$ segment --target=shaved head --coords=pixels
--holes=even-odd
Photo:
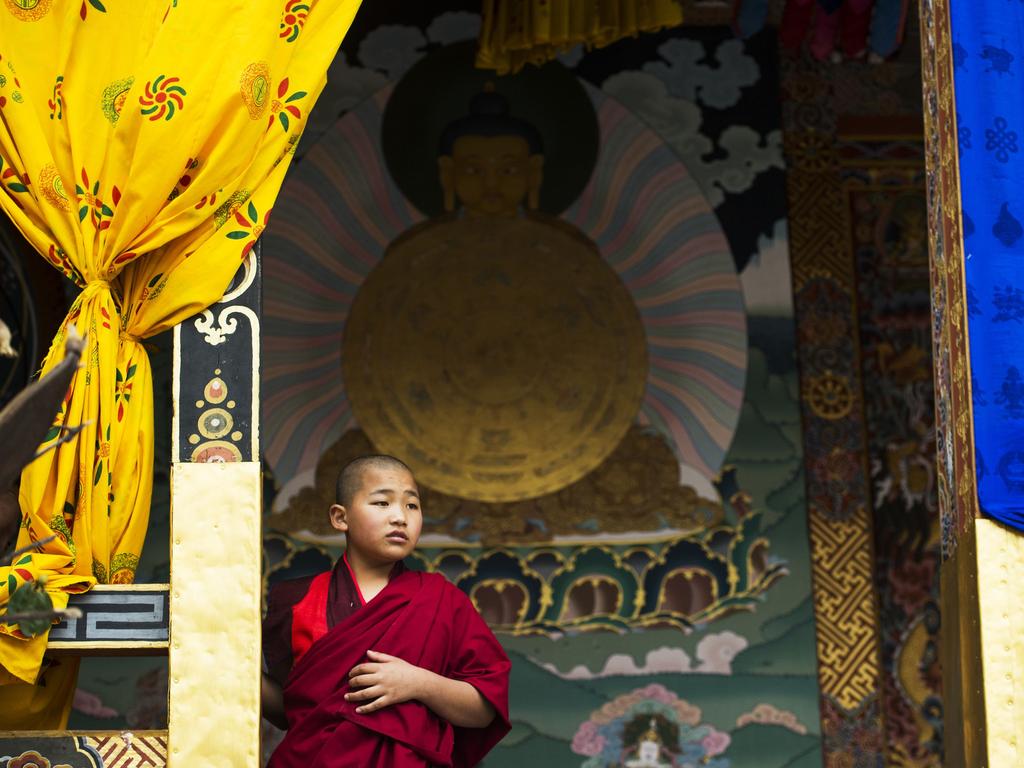
[[[338,478],[336,488],[336,503],[346,508],[350,507],[353,498],[363,485],[365,473],[370,469],[378,469],[399,470],[407,472],[412,475],[411,469],[402,461],[389,455],[368,455],[357,458],[347,464],[342,470]]]

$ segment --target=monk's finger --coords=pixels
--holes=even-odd
[[[375,684],[379,681],[377,675],[361,675],[349,679],[349,685],[354,688],[366,688]]]
[[[363,674],[372,674],[378,670],[379,666],[378,664],[370,663],[364,663],[356,666],[349,673],[349,677],[350,679],[355,676]]]
[[[381,696],[374,701],[356,708],[356,712],[363,714],[375,711],[387,706],[391,703],[387,696]]]
[[[399,658],[385,653],[371,650],[367,651],[367,655],[371,660],[383,662],[390,661],[399,661]]]
[[[381,697],[384,692],[379,685],[362,689],[358,691],[353,691],[348,693],[343,697],[348,701],[369,701]]]

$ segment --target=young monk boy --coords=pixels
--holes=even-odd
[[[365,456],[346,465],[338,479],[336,502],[329,511],[332,527],[346,533],[347,550],[331,572],[278,584],[270,593],[263,640],[266,665],[262,692],[264,717],[288,731],[267,768],[406,768],[429,766],[473,767],[509,730],[507,695],[510,661],[467,597],[440,575],[407,570],[401,561],[413,551],[421,532],[422,514],[417,487],[409,467],[391,456]]]

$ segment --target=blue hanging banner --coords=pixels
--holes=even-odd
[[[952,54],[954,69],[964,241],[965,272],[978,494],[982,513],[1024,531],[1024,152],[1024,98],[1024,4],[1002,0],[951,0]]]

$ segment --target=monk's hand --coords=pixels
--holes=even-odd
[[[349,685],[353,690],[343,697],[348,701],[360,704],[356,708],[356,712],[363,714],[372,712],[391,705],[418,698],[426,671],[397,657],[371,650],[366,653],[369,661],[361,663],[352,669],[349,674]]]

